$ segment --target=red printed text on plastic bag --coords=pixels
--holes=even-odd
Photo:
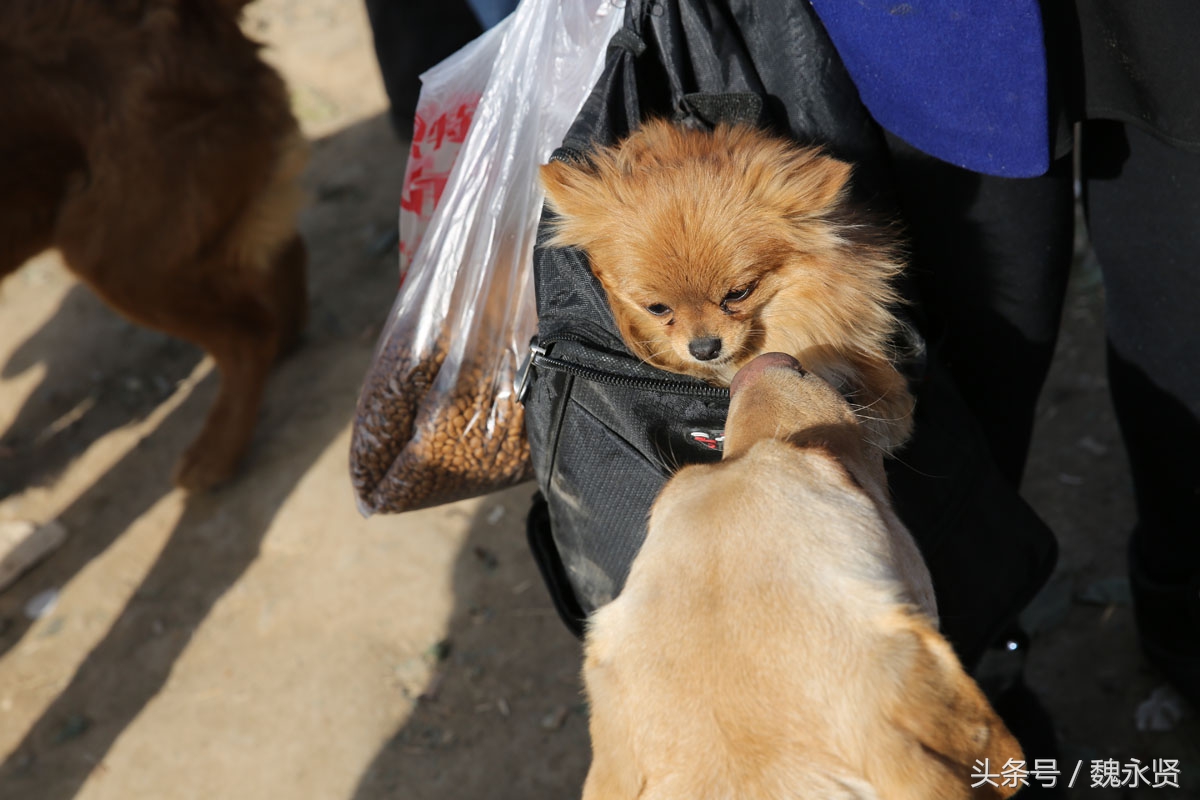
[[[405,170],[404,187],[400,205],[400,261],[401,283],[439,202],[470,125],[480,98],[477,93],[450,103],[432,101],[419,106],[414,123],[412,146]]]

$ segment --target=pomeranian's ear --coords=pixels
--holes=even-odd
[[[597,174],[590,167],[572,165],[559,161],[552,161],[540,167],[540,179],[545,189],[548,203],[555,212],[563,217],[578,219],[587,215],[596,205],[595,196],[601,182]]]
[[[906,675],[903,699],[894,712],[893,723],[916,739],[924,749],[936,754],[946,766],[960,774],[965,779],[980,771],[975,762],[986,763],[990,772],[998,774],[1009,760],[1019,761],[1024,758],[1019,744],[996,713],[977,684],[965,671],[948,643],[923,616],[913,613],[910,618],[911,631],[917,638],[917,655]],[[1018,787],[996,787],[985,783],[971,795],[979,800],[999,800],[1014,794]]]
[[[606,223],[612,215],[612,204],[604,200],[609,196],[602,179],[591,166],[572,165],[558,161],[553,161],[540,167],[540,179],[546,191],[547,205],[559,216],[554,222],[551,243],[557,246],[572,246],[587,249],[597,240],[603,238]]]
[[[849,181],[852,169],[850,165],[812,148],[794,153],[785,170],[786,182],[785,201],[789,216],[804,217],[821,215],[838,202]]]

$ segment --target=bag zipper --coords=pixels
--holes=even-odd
[[[551,155],[549,161],[558,161],[569,165],[576,166],[587,164],[589,159],[581,152],[573,148],[565,146],[559,146]]]
[[[532,368],[536,367],[564,373],[593,382],[616,387],[661,393],[728,400],[730,395],[728,388],[684,382],[620,375],[557,358],[547,354],[546,347],[557,341],[575,341],[582,344],[588,344],[573,337],[560,335],[551,340],[531,343],[530,352],[521,370],[517,388],[517,400],[522,403],[528,390]]]

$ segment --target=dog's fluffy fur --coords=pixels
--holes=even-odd
[[[1022,755],[1018,745],[937,630],[931,580],[913,540],[889,507],[880,451],[864,443],[864,428],[835,389],[781,353],[755,359],[735,380],[723,462],[685,467],[671,479],[653,505],[647,537],[620,596],[592,616],[587,633],[585,679],[590,705],[593,760],[583,793],[584,800],[759,800],[806,797],[828,800],[955,800],[1008,797],[1016,788],[972,787],[976,759],[988,759],[993,774]]]
[[[285,86],[237,26],[243,0],[9,0],[0,7],[0,278],[43,250],[57,246],[69,268],[107,302],[130,319],[196,343],[212,355],[221,374],[221,389],[203,429],[177,466],[176,483],[189,488],[206,488],[229,477],[250,441],[269,365],[296,339],[306,317],[305,250],[294,225],[301,201],[298,179],[306,158],[306,145],[291,113]]]
[[[801,147],[748,126],[718,126],[711,134],[652,119],[616,146],[597,150],[586,164],[549,163],[540,171],[550,207],[556,212],[554,244],[583,248],[606,292],[621,335],[634,355],[660,368],[727,385],[737,369],[760,352],[786,352],[839,388],[868,418],[873,442],[890,450],[908,438],[913,400],[893,363],[891,340],[899,324],[892,311],[898,299],[891,283],[901,267],[893,237],[884,226],[868,223],[848,201],[849,166],[814,149]]]

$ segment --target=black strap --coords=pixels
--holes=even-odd
[[[586,621],[586,615],[574,593],[552,535],[548,505],[541,492],[536,492],[532,500],[532,506],[527,517],[527,540],[542,578],[550,594],[556,610],[566,627],[578,638],[583,639]]]

